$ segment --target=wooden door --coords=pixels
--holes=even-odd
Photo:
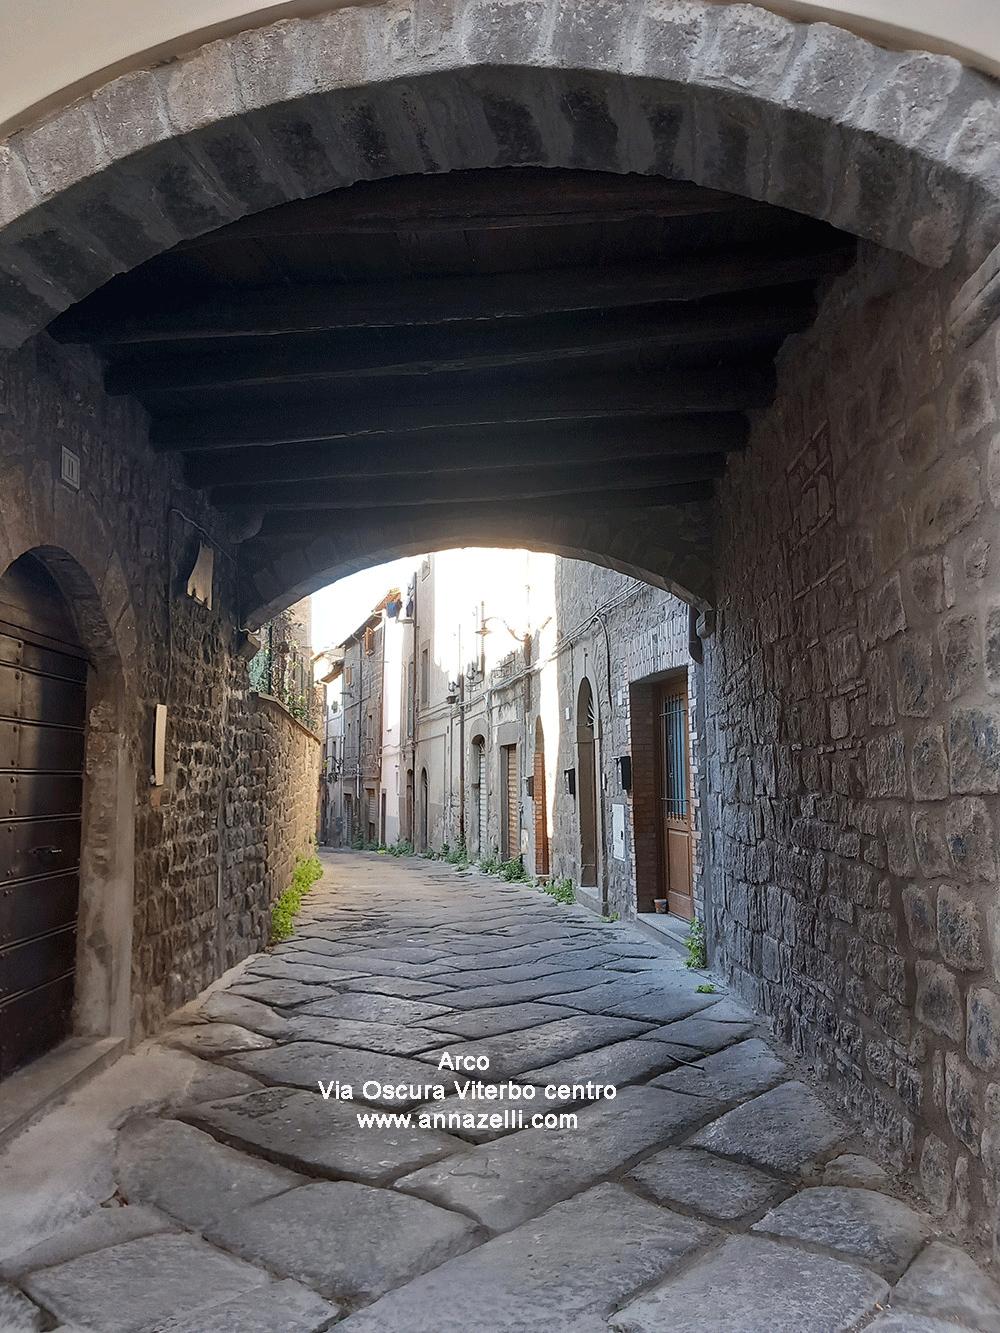
[[[517,749],[516,745],[504,747],[503,755],[504,803],[503,844],[502,851],[503,860],[507,861],[517,858],[520,854]]]
[[[595,887],[598,883],[597,753],[596,746],[597,721],[595,700],[589,681],[584,680],[579,688],[577,705],[578,794],[580,833],[580,882],[582,886]]]
[[[659,701],[658,777],[660,816],[660,868],[661,890],[658,896],[667,899],[669,911],[689,920],[694,918],[692,862],[691,816],[689,792],[688,726],[687,721],[688,708],[686,679],[666,684],[661,691]]]
[[[0,580],[0,1077],[36,1057],[70,1034],[75,980],[87,664],[68,610],[54,582],[39,562],[28,556],[17,561]]]

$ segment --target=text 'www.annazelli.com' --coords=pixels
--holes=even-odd
[[[413,1112],[357,1112],[357,1121],[360,1128],[384,1130],[402,1129],[467,1130],[510,1130],[526,1128],[554,1130],[574,1130],[578,1128],[577,1114],[567,1112],[535,1112],[526,1116],[520,1107],[507,1108],[500,1112],[421,1112],[414,1117]]]

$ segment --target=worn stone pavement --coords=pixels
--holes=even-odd
[[[316,1333],[334,1326],[349,1333],[849,1333],[1000,1333],[1000,1290],[859,1147],[861,1141],[725,992],[697,993],[705,979],[625,925],[601,923],[581,908],[561,906],[540,891],[429,861],[328,852],[293,939],[241,966],[175,1016],[170,1026],[14,1141],[0,1163],[0,1330],[98,1330],[102,1333]],[[454,1090],[471,1078],[504,1089],[505,1097],[471,1104]],[[489,1060],[489,1070],[465,1074],[437,1068],[443,1053]],[[361,1127],[357,1114],[406,1114],[411,1127]],[[576,1114],[576,1127],[530,1127],[531,1115]],[[350,1084],[356,1099],[323,1098],[319,1082]],[[420,1111],[442,1113],[444,1128],[418,1128]],[[594,1098],[587,1082],[617,1087],[615,1098]],[[447,1098],[425,1101],[425,1087],[437,1083]]]

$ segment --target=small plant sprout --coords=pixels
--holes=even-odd
[[[707,947],[703,922],[696,919],[691,922],[688,936],[685,945],[688,956],[686,962],[687,967],[701,970],[707,967]]]

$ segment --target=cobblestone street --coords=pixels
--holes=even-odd
[[[870,1328],[880,1333],[999,1333],[1000,1289],[865,1155],[861,1137],[761,1038],[759,1026],[721,990],[698,992],[706,978],[629,928],[556,903],[540,891],[429,861],[340,852],[322,855],[325,873],[307,898],[293,938],[246,963],[174,1017],[173,1024],[15,1140],[0,1157],[0,1329],[163,1333],[317,1333],[334,1325],[348,1333],[603,1333],[833,1333]],[[410,1125],[358,1121],[410,1113]]]

